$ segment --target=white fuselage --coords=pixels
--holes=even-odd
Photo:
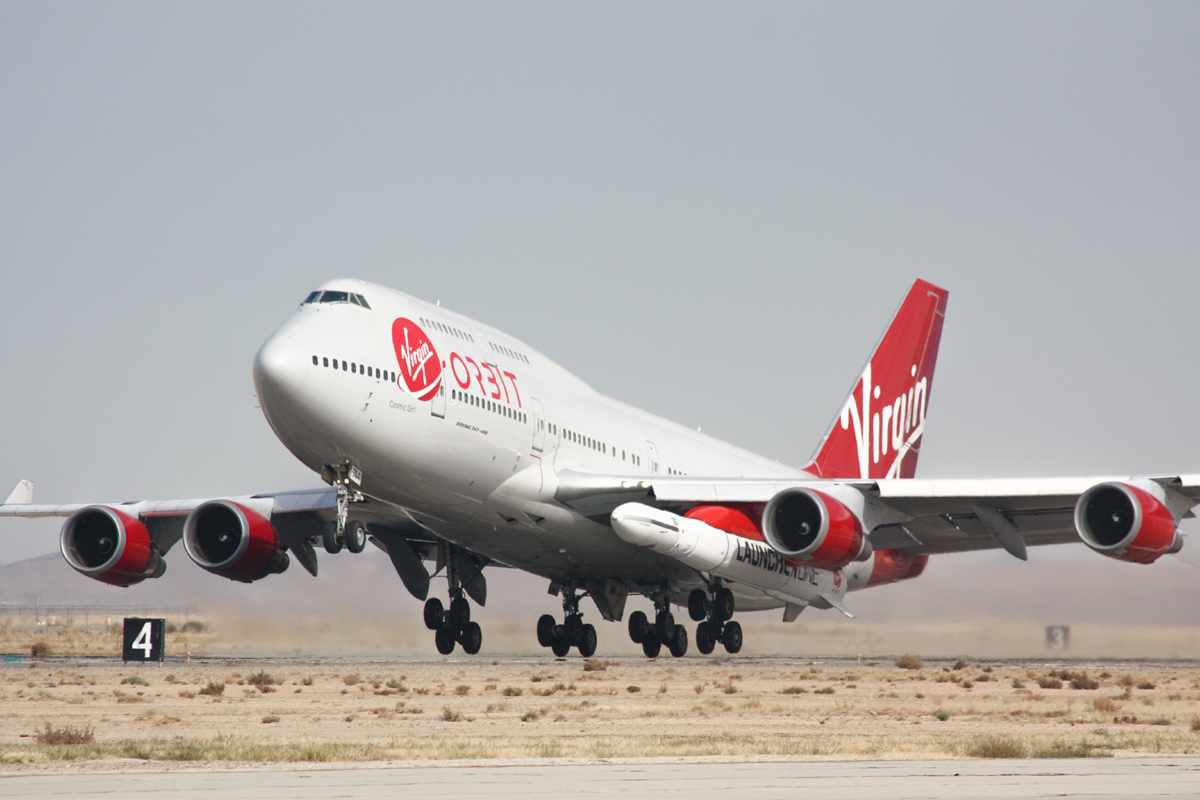
[[[554,501],[556,474],[569,470],[613,475],[743,475],[761,478],[809,478],[804,473],[604,396],[529,345],[484,324],[385,287],[354,280],[336,280],[321,289],[361,294],[371,308],[348,302],[305,304],[264,344],[255,361],[254,378],[264,413],[277,436],[298,459],[318,473],[324,465],[348,461],[362,468],[364,494],[409,510],[417,521],[441,537],[491,559],[558,580],[604,576],[635,584],[699,583],[695,572],[677,562],[620,540],[605,520],[594,521]],[[737,588],[740,609],[779,607],[780,600],[748,587]],[[416,328],[397,328],[399,318],[410,320]],[[429,381],[440,370],[440,385]]]

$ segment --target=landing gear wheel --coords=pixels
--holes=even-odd
[[[597,634],[594,626],[590,624],[584,624],[580,632],[577,646],[581,657],[590,658],[595,654],[597,646]]]
[[[443,655],[448,655],[453,652],[455,644],[455,638],[451,629],[447,626],[443,625],[437,629],[435,636],[435,644],[439,653]]]
[[[566,656],[570,650],[571,644],[564,627],[556,624],[553,642],[550,647],[555,656],[561,658]]]
[[[628,627],[629,636],[634,643],[642,643],[646,640],[647,636],[650,631],[650,625],[646,614],[639,610],[634,612],[629,616]]]
[[[433,597],[428,599],[424,605],[423,613],[424,623],[429,630],[437,631],[441,626],[444,618],[444,609],[440,599]]]
[[[480,626],[475,622],[469,622],[463,629],[460,635],[460,641],[464,651],[468,654],[473,655],[478,653],[481,647],[482,639],[482,632]]]
[[[539,645],[545,647],[550,647],[553,643],[556,624],[555,618],[548,614],[544,614],[537,620],[537,637]]]
[[[451,600],[449,611],[449,617],[455,628],[461,629],[467,625],[470,621],[470,605],[465,597],[459,596]]]
[[[714,635],[713,628],[708,622],[702,622],[697,626],[696,633],[696,644],[700,653],[706,655],[711,654],[715,648],[717,636]]]
[[[727,588],[722,588],[717,591],[714,598],[714,619],[723,622],[731,620],[735,609],[735,603],[733,593]]]
[[[332,554],[336,554],[341,552],[343,545],[342,541],[337,536],[336,530],[331,527],[327,527],[322,533],[322,543],[327,553]]]
[[[652,635],[642,641],[642,648],[646,657],[651,658],[657,658],[661,650],[661,641]]]
[[[660,641],[665,642],[669,641],[676,626],[674,620],[672,613],[669,611],[664,611],[657,615],[655,624],[657,637]]]
[[[675,625],[670,638],[667,643],[672,656],[678,658],[686,654],[688,646],[688,637],[686,629],[681,625]]]
[[[726,624],[722,636],[722,642],[727,652],[731,654],[736,654],[741,650],[743,642],[743,636],[740,624],[735,621],[731,621]]]
[[[583,625],[581,616],[575,614],[567,616],[564,620],[563,626],[567,640],[573,645],[578,645],[581,640]]]
[[[692,621],[698,622],[706,618],[708,611],[708,603],[706,593],[701,589],[694,589],[689,593],[688,602],[688,607],[689,615]]]
[[[346,549],[351,553],[357,554],[363,552],[366,546],[367,540],[367,531],[366,527],[363,523],[356,521],[352,521],[347,524],[344,534]]]

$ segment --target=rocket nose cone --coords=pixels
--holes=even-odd
[[[614,510],[611,515],[613,528],[619,538],[631,544],[646,547],[663,544],[666,538],[678,533],[678,527],[673,520],[674,514],[637,503],[627,503]]]

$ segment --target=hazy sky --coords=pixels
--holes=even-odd
[[[0,320],[1,493],[23,476],[35,480],[40,501],[192,496],[303,486],[316,482],[275,440],[255,405],[249,369],[254,351],[315,283],[338,275],[371,279],[431,299],[514,333],[577,371],[602,391],[790,463],[804,462],[909,282],[920,274],[952,291],[921,467],[923,476],[1200,471],[1200,396],[1194,319],[1199,271],[1200,7],[1193,3],[642,3],[570,4],[166,3],[0,3],[0,262],[5,300]],[[57,523],[4,522],[4,561],[54,549]],[[1054,560],[1101,561],[1077,549]]]

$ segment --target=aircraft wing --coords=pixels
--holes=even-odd
[[[0,507],[0,518],[11,517],[26,518],[67,517],[88,506],[105,506],[139,519],[148,529],[158,549],[164,554],[180,540],[187,515],[197,507],[212,500],[227,500],[244,506],[270,519],[283,545],[297,554],[302,564],[315,574],[315,558],[304,558],[306,546],[317,540],[336,517],[336,491],[330,487],[222,497],[63,504],[33,504],[33,483],[22,479]],[[407,573],[421,583],[421,571],[413,570],[412,557],[396,545],[404,542],[417,560],[439,559],[436,521],[405,508],[367,497],[353,506],[354,517],[367,524],[371,538],[391,556],[394,564],[401,558]]]
[[[559,473],[556,499],[598,521],[624,502],[640,502],[677,511],[701,504],[765,504],[780,491],[791,488],[827,489],[834,485],[852,487],[865,495],[874,522],[869,531],[872,546],[923,554],[947,553],[998,548],[1024,559],[1026,546],[1079,542],[1074,521],[1075,503],[1089,489],[1108,482],[1157,488],[1176,519],[1193,517],[1192,508],[1200,502],[1200,474],[1146,477],[1108,476],[1049,478],[823,480],[801,476],[794,479],[717,478],[603,475],[567,471]]]

